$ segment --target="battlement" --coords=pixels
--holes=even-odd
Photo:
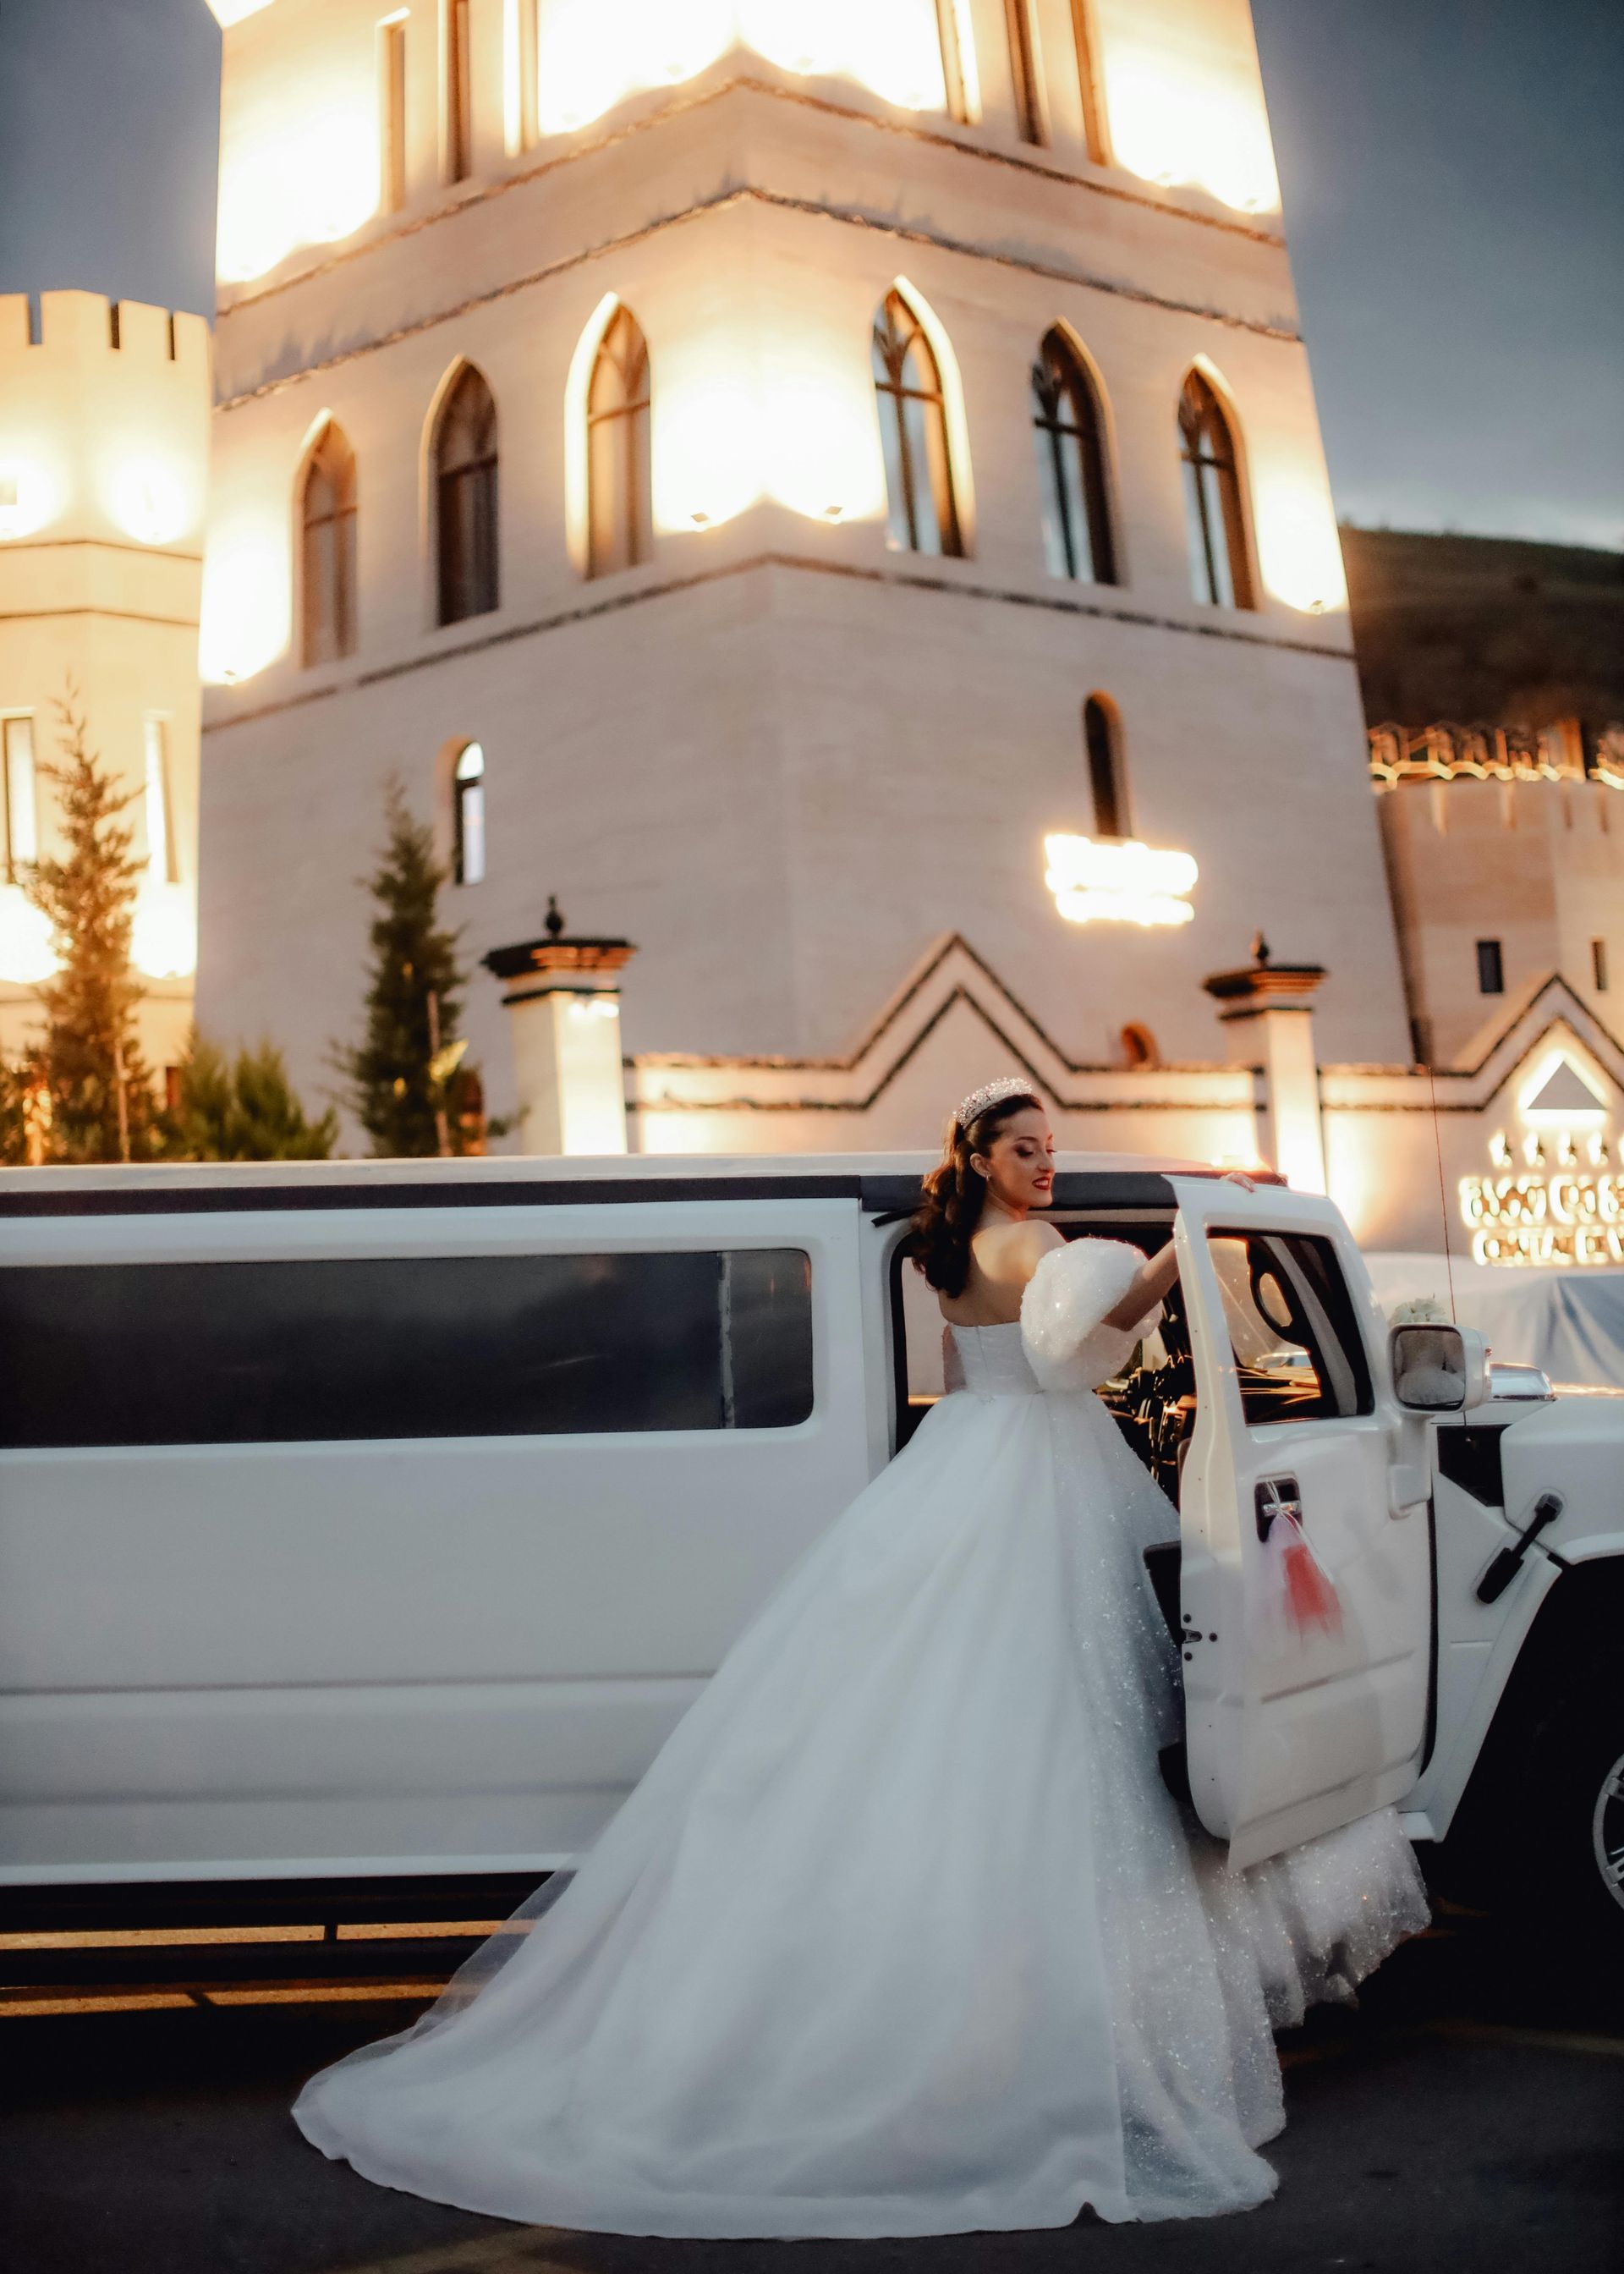
[[[78,368],[106,357],[109,369],[172,365],[179,385],[191,385],[199,369],[207,373],[210,351],[209,328],[203,317],[132,301],[110,302],[102,295],[77,290],[45,291],[39,296],[38,337],[34,338],[30,295],[0,294],[0,374],[15,361],[38,364],[66,358]]]
[[[40,295],[37,337],[32,337],[29,298],[24,295],[0,295],[0,568],[23,546],[37,547],[89,542],[201,555],[210,442],[212,341],[204,319],[132,301],[115,304],[94,293],[62,290]]]

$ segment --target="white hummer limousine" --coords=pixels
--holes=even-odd
[[[933,1296],[898,1252],[924,1161],[898,1156],[309,1163],[0,1171],[0,1880],[16,1888],[548,1871],[580,1855],[782,1573],[907,1438],[941,1385],[941,1323]],[[1624,1943],[1624,1710],[1617,1673],[1624,1621],[1624,1412],[1609,1401],[1553,1397],[1532,1369],[1490,1366],[1477,1338],[1440,1327],[1387,1327],[1350,1229],[1333,1203],[1263,1180],[1250,1191],[1198,1165],[1063,1155],[1051,1215],[1066,1233],[1178,1247],[1180,1274],[1161,1325],[1101,1396],[1169,1499],[1168,1537],[1146,1564],[1182,1657],[1187,1730],[1162,1773],[1243,1864],[1391,1803],[1414,1840]],[[1341,1598],[1341,1631],[1283,1630],[1263,1615],[1268,1534],[1293,1515]]]

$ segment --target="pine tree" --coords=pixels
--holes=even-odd
[[[238,1161],[329,1158],[338,1133],[337,1115],[330,1110],[312,1123],[290,1083],[282,1052],[267,1039],[252,1050],[239,1049],[235,1062],[194,1031],[178,1070],[177,1096],[167,1116],[168,1150],[173,1157],[192,1160]]]
[[[434,860],[431,832],[410,814],[398,781],[391,780],[386,796],[387,840],[368,887],[379,909],[370,929],[372,960],[364,1035],[358,1046],[336,1045],[333,1061],[349,1082],[349,1101],[370,1138],[374,1156],[428,1156],[475,1149],[479,1135],[461,1106],[477,1089],[477,1075],[462,1062],[467,1043],[458,1035],[464,975],[455,961],[456,935],[437,927],[437,898],[448,872]]]
[[[139,863],[132,857],[132,832],[116,818],[135,794],[119,792],[86,742],[86,720],[71,686],[67,700],[56,702],[63,757],[40,771],[57,789],[57,819],[63,851],[37,862],[25,881],[25,892],[49,922],[59,969],[36,990],[47,1021],[43,1038],[32,1052],[28,1073],[39,1097],[49,1158],[68,1163],[124,1160],[151,1156],[160,1137],[158,1103],[139,1048],[135,1013],[142,990],[131,966],[131,938]]]

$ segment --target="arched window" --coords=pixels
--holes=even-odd
[[[356,552],[356,458],[341,427],[329,420],[308,457],[301,491],[302,655],[307,667],[354,653],[357,636]]]
[[[1194,369],[1185,380],[1178,412],[1192,589],[1199,603],[1245,609],[1253,606],[1235,439],[1227,416],[1213,387]]]
[[[465,366],[451,387],[440,415],[432,452],[436,531],[438,622],[449,624],[493,610],[499,606],[497,418],[493,398],[482,375],[471,366]]]
[[[481,744],[470,742],[458,755],[453,778],[453,872],[455,883],[463,886],[481,882],[485,875],[485,757]]]
[[[1085,749],[1094,810],[1094,835],[1101,839],[1124,839],[1132,835],[1118,715],[1109,699],[1095,695],[1086,699],[1083,717]]]
[[[963,548],[954,494],[943,382],[936,355],[914,312],[900,293],[893,290],[880,306],[872,332],[872,367],[878,404],[889,505],[889,542],[892,547],[929,554],[961,554]]]
[[[611,573],[648,561],[652,550],[650,369],[646,340],[630,310],[620,305],[603,335],[593,367],[587,399],[589,512],[589,576]]]
[[[1101,418],[1094,392],[1080,358],[1063,332],[1054,328],[1044,337],[1031,374],[1033,416],[1042,505],[1044,541],[1049,570],[1054,576],[1103,584],[1116,582],[1107,485]]]

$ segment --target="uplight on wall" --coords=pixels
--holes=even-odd
[[[30,458],[9,456],[0,459],[0,541],[26,538],[52,520],[58,509],[58,499],[55,486],[42,467]]]
[[[299,246],[336,242],[353,233],[377,210],[380,198],[380,156],[375,95],[369,83],[358,81],[351,93],[315,101],[297,119],[236,139],[222,148],[216,269],[225,282],[248,282],[264,275]]]
[[[157,460],[143,459],[129,461],[117,468],[108,484],[107,501],[110,517],[122,531],[138,543],[159,546],[170,543],[183,533],[196,516],[196,504],[186,484],[173,468]]]
[[[1234,210],[1272,214],[1280,208],[1280,190],[1255,56],[1196,45],[1184,26],[1172,37],[1161,12],[1114,2],[1101,8],[1103,87],[1112,154],[1117,163],[1153,183],[1199,187]]]
[[[206,550],[199,634],[199,674],[207,682],[229,685],[251,678],[286,649],[290,636],[290,602],[287,545],[248,522],[211,531]]]
[[[138,893],[132,925],[131,958],[139,970],[150,978],[183,978],[192,975],[197,968],[197,926],[195,907],[190,889],[183,885],[148,882]]]
[[[883,476],[871,388],[864,367],[858,373],[786,372],[770,382],[764,460],[764,488],[778,502],[809,519],[834,523],[879,519],[885,511]]]
[[[1134,840],[1096,840],[1064,832],[1045,835],[1046,881],[1061,915],[1071,922],[1126,922],[1147,928],[1183,925],[1193,918],[1189,896],[1199,875],[1195,859],[1184,852],[1154,848]]]
[[[654,516],[657,526],[665,530],[703,530],[727,523],[761,495],[761,416],[755,394],[743,386],[705,376],[703,361],[685,371],[674,354],[654,395]]]
[[[1347,591],[1340,543],[1328,493],[1320,483],[1282,476],[1259,478],[1256,486],[1256,524],[1259,564],[1266,588],[1287,606],[1314,615],[1346,608]]]
[[[846,76],[899,107],[914,110],[946,106],[936,0],[885,0],[879,7],[855,0],[548,0],[538,40],[538,122],[543,132],[569,132],[589,124],[629,94],[683,83],[739,43],[797,76]]]
[[[26,986],[36,985],[49,978],[58,968],[49,923],[43,912],[28,900],[19,885],[0,884],[0,982]]]

